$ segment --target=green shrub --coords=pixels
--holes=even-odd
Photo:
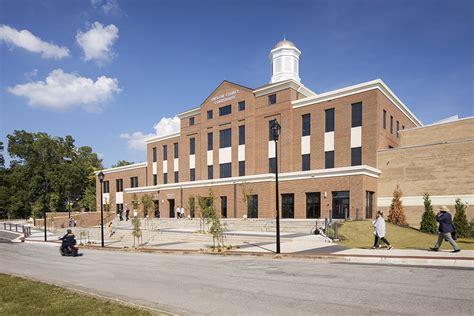
[[[455,227],[456,233],[458,237],[470,237],[471,231],[471,229],[468,221],[467,218],[465,210],[466,209],[466,205],[458,198],[455,202],[455,207],[456,211],[454,216],[453,223]]]
[[[420,225],[420,230],[421,232],[430,233],[437,233],[437,224],[434,211],[431,202],[430,195],[427,193],[425,193],[423,198],[424,200],[424,211]]]

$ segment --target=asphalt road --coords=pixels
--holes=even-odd
[[[161,254],[137,253],[90,250],[83,250],[84,255],[80,257],[60,257],[56,246],[38,244],[0,243],[0,272],[21,275],[128,301],[180,314],[205,315],[263,315],[372,314],[465,315],[474,313],[474,270],[364,265],[336,263],[310,260],[270,259],[247,257],[229,257],[202,255]]]

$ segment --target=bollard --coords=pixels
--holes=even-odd
[[[359,208],[356,208],[356,219],[358,222],[359,218]]]

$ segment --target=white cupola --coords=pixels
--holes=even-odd
[[[269,58],[272,63],[272,75],[270,83],[280,82],[285,80],[292,79],[299,83],[301,80],[299,76],[299,58],[301,51],[295,46],[293,42],[284,39],[276,44],[269,54]]]

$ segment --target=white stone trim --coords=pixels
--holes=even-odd
[[[238,161],[245,161],[245,144],[241,145],[239,145],[238,148]]]
[[[432,195],[430,197],[432,205],[444,205],[448,207],[452,211],[454,211],[455,199],[460,198],[464,202],[468,202],[470,205],[474,204],[474,195]],[[422,195],[418,196],[403,196],[401,199],[403,206],[424,206],[424,201]],[[377,202],[377,206],[382,207],[390,207],[393,197],[378,197]]]
[[[219,151],[219,164],[230,163],[232,162],[232,147],[227,147],[225,148],[220,148]]]
[[[162,163],[163,174],[164,173],[168,173],[168,167],[167,169],[168,165],[168,161],[166,160],[165,159]]]
[[[145,140],[146,143],[156,142],[165,140],[173,138],[178,137],[180,136],[180,132],[177,132],[175,133],[164,135],[152,137]]]
[[[200,112],[201,107],[197,107],[190,110],[185,111],[177,114],[176,116],[181,119],[193,116],[201,113]]]
[[[352,127],[351,130],[351,148],[353,148],[362,147],[361,132],[362,127],[360,126],[358,127]]]
[[[116,192],[116,204],[123,204],[123,192]]]
[[[195,154],[191,155],[189,155],[189,165],[190,169],[195,169]]]
[[[174,158],[173,165],[173,170],[175,171],[179,171],[179,158]]]
[[[334,151],[334,131],[330,132],[325,132],[324,137],[324,150],[325,152],[330,151]]]
[[[306,135],[308,136],[302,136],[301,139],[301,155],[310,154],[310,135]]]
[[[208,150],[207,153],[207,164],[208,166],[213,165],[213,150]]]
[[[261,88],[258,88],[252,91],[256,97],[259,97],[268,94],[274,93],[285,89],[292,88],[303,94],[306,97],[311,97],[316,95],[316,93],[315,93],[303,85],[295,81],[290,79],[285,81],[277,82],[273,84],[267,85]]]
[[[157,174],[157,162],[152,162],[152,174],[155,175]]]
[[[143,162],[139,163],[129,165],[114,168],[110,168],[99,170],[94,172],[95,175],[98,175],[100,172],[101,171],[105,174],[111,173],[124,171],[127,170],[137,169],[147,167],[147,162]]]

